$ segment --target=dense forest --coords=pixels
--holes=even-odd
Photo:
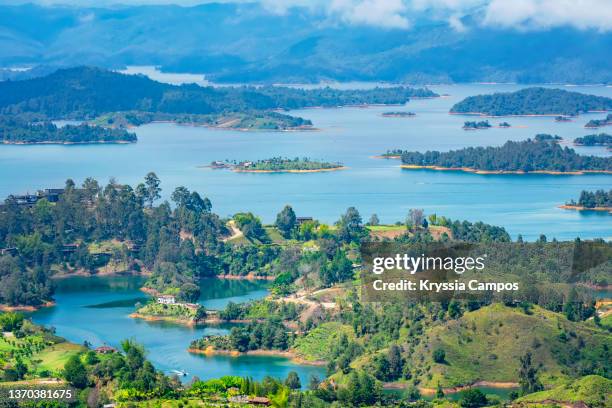
[[[608,114],[605,119],[593,119],[588,122],[585,126],[587,128],[596,128],[604,126],[611,125],[612,123],[612,114]]]
[[[31,123],[21,118],[14,116],[2,115],[0,118],[0,140],[4,143],[21,143],[25,144],[38,143],[119,143],[136,142],[137,138],[135,134],[122,129],[113,129],[96,126],[91,126],[86,124],[76,125],[67,125],[59,127],[52,123],[47,121],[38,123]]]
[[[175,114],[206,114],[255,111],[323,106],[329,107],[370,104],[404,104],[413,96],[437,96],[427,89],[415,89],[406,87],[378,88],[363,90],[341,90],[329,88],[303,89],[283,87],[203,87],[193,84],[178,86],[160,83],[139,75],[127,75],[91,67],[78,67],[59,70],[47,76],[28,80],[0,82],[0,112],[7,114],[37,113],[53,119],[59,118],[90,119],[109,112],[130,111],[161,112]]]
[[[556,114],[575,115],[592,111],[603,111],[612,110],[612,99],[601,96],[590,95],[558,89],[535,87],[508,93],[500,93],[472,96],[466,98],[453,106],[449,112],[454,113],[475,113],[495,116],[518,115],[552,115]]]
[[[566,204],[572,206],[578,206],[588,208],[612,208],[612,190],[607,192],[604,190],[589,191],[583,190],[580,195],[578,202],[572,200]]]
[[[612,135],[604,133],[594,134],[576,138],[574,140],[574,144],[582,146],[605,146],[612,147]]]
[[[560,146],[551,135],[552,140],[544,136],[539,136],[540,140],[510,141],[499,147],[470,147],[447,152],[431,151],[424,153],[406,151],[402,153],[402,161],[403,165],[424,166],[436,166],[444,168],[463,168],[487,171],[518,171],[525,172],[540,171],[563,172],[588,171],[612,171],[612,158],[608,157],[585,156],[579,155],[572,149]]]

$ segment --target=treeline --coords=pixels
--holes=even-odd
[[[0,115],[0,140],[4,143],[21,143],[25,144],[36,143],[107,143],[134,142],[138,139],[134,133],[130,133],[123,129],[112,129],[84,124],[78,125],[66,125],[61,128],[48,121],[31,123],[24,118],[5,115]]]
[[[538,141],[529,139],[525,141],[509,141],[499,147],[470,147],[447,152],[429,151],[425,153],[415,152],[402,152],[402,163],[406,165],[427,166],[436,166],[446,168],[465,168],[488,171],[521,171],[525,172],[542,171],[568,172],[585,170],[612,171],[612,158],[608,157],[583,156],[577,154],[574,150],[567,147],[563,148],[553,141]]]
[[[568,205],[575,206],[579,206],[587,208],[592,208],[605,207],[612,208],[612,189],[607,192],[604,190],[589,191],[583,190],[580,195],[578,202],[572,200],[566,204]]]
[[[178,86],[160,83],[139,75],[125,75],[93,67],[77,67],[59,70],[48,76],[20,81],[6,81],[0,83],[0,111],[7,114],[39,113],[51,118],[71,118],[80,119],[93,118],[106,113],[122,111],[137,111],[194,114],[205,114],[286,109],[321,106],[333,107],[337,106],[371,104],[404,104],[413,96],[437,96],[427,89],[416,89],[404,87],[378,88],[367,90],[341,90],[329,88],[321,88],[308,90],[284,87],[201,87],[194,84]]]
[[[235,165],[235,168],[242,170],[282,171],[283,170],[310,170],[331,169],[343,167],[341,163],[335,162],[316,161],[306,157],[302,158],[297,157],[292,159],[280,157],[275,157],[273,158],[251,162],[241,162]]]
[[[491,127],[491,125],[488,120],[484,120],[486,121],[478,121],[480,122],[472,121],[468,121],[464,122],[463,130],[487,129]]]
[[[466,98],[453,106],[449,112],[454,113],[477,113],[495,116],[518,115],[551,115],[555,114],[574,115],[591,111],[601,111],[612,110],[612,99],[601,96],[590,95],[558,89],[553,89],[538,87],[534,87],[508,93],[500,93],[472,96]]]
[[[582,146],[605,146],[612,147],[612,135],[604,133],[600,134],[596,134],[588,135],[574,139],[574,144]]]

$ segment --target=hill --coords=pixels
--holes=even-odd
[[[448,24],[449,16],[438,16],[428,8],[410,11],[411,26],[406,28],[380,27],[338,21],[318,7],[285,7],[283,13],[276,13],[257,3],[212,3],[189,7],[172,5],[128,6],[109,2],[114,7],[70,7],[25,4],[17,6],[3,5],[0,10],[0,66],[39,64],[66,66],[84,64],[118,67],[125,65],[160,65],[165,71],[203,73],[216,81],[235,82],[300,83],[327,80],[373,80],[430,83],[434,82],[611,83],[612,79],[609,60],[603,50],[609,49],[611,35],[609,31],[563,27],[522,30],[482,24],[484,10],[476,6],[464,17],[457,19],[458,29]]]
[[[425,386],[436,387],[439,380],[443,387],[469,384],[479,381],[518,382],[519,358],[531,349],[535,365],[539,367],[540,378],[545,383],[553,383],[566,376],[580,374],[582,370],[593,369],[603,375],[610,375],[612,368],[608,353],[612,343],[609,333],[590,324],[569,321],[561,315],[535,306],[528,315],[519,308],[511,308],[497,303],[466,314],[459,318],[426,329],[418,344],[408,354],[410,363],[415,369]],[[445,351],[445,363],[433,362],[432,354],[437,348]]]
[[[92,118],[108,112],[129,111],[162,112],[173,114],[215,114],[231,112],[269,111],[276,109],[290,109],[319,106],[333,107],[348,105],[379,104],[404,104],[413,96],[437,96],[427,89],[415,89],[406,87],[378,88],[363,90],[339,90],[328,88],[306,90],[286,87],[224,87],[220,88],[202,87],[194,84],[178,86],[157,82],[141,75],[126,75],[98,68],[81,66],[67,69],[61,69],[47,76],[24,80],[0,82],[0,112],[7,114],[38,114],[50,118]]]
[[[612,403],[611,399],[612,393],[612,380],[596,375],[589,375],[574,381],[560,385],[551,389],[530,394],[520,398],[515,402],[530,404],[535,403],[558,404],[583,402],[589,407],[609,407]]]
[[[499,93],[471,96],[466,98],[453,106],[449,112],[454,113],[466,113],[496,116],[519,115],[575,115],[591,111],[601,111],[612,110],[612,98],[585,94],[558,89],[535,87],[508,93]]]

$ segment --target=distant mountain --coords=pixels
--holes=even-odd
[[[308,82],[324,80],[371,80],[416,82],[420,83],[485,81],[533,83],[552,82],[587,83],[612,83],[612,63],[607,55],[612,47],[612,34],[591,30],[560,28],[525,31],[469,25],[470,16],[464,17],[468,30],[456,31],[445,22],[430,19],[425,13],[417,17],[414,26],[407,30],[378,28],[330,22],[324,15],[293,8],[281,15],[273,14],[254,3],[220,4],[211,3],[193,7],[163,6],[118,6],[106,8],[43,7],[34,5],[0,6],[0,66],[35,64],[70,66],[84,64],[116,68],[128,65],[157,65],[166,70],[204,73],[218,82]]]
[[[499,93],[471,96],[464,99],[451,108],[450,113],[476,113],[495,116],[518,115],[575,115],[592,111],[605,111],[612,110],[612,98],[585,94],[558,89],[553,89],[537,87],[519,90],[515,92]]]

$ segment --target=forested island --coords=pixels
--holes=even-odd
[[[608,114],[605,119],[594,119],[589,121],[585,126],[585,128],[596,128],[605,126],[612,125],[612,114]]]
[[[509,141],[499,147],[471,147],[447,152],[431,151],[424,153],[406,151],[402,153],[402,168],[413,169],[454,170],[484,174],[518,174],[535,173],[560,174],[612,173],[612,157],[580,156],[572,149],[559,146],[557,137],[549,135],[538,135],[536,139],[517,142]]]
[[[608,148],[612,147],[612,135],[604,133],[594,134],[576,138],[574,140],[574,144],[580,146],[603,146]]]
[[[438,95],[427,89],[419,89],[400,86],[359,90],[343,90],[328,88],[302,89],[270,86],[260,87],[203,87],[193,84],[178,86],[157,82],[140,75],[127,75],[92,67],[76,67],[57,71],[44,77],[15,81],[0,82],[0,114],[26,118],[35,117],[39,120],[54,120],[65,119],[86,120],[98,125],[109,127],[126,127],[158,121],[165,121],[243,130],[308,130],[313,126],[309,120],[290,116],[275,111],[313,107],[336,107],[358,105],[402,105],[409,101],[409,97],[433,97]]]
[[[612,190],[607,191],[603,190],[589,191],[583,190],[577,202],[573,199],[560,207],[565,209],[582,210],[609,211],[612,215]]]
[[[571,117],[560,115],[562,116],[556,116],[555,119],[556,122],[570,122],[572,121]]]
[[[413,112],[399,111],[389,111],[391,112],[386,112],[382,113],[382,116],[385,117],[404,118],[413,117],[417,115]]]
[[[605,111],[612,110],[612,99],[601,96],[590,95],[558,89],[535,87],[508,93],[500,93],[472,96],[468,97],[451,107],[450,113],[459,114],[474,114],[494,116],[562,115],[566,116],[595,111]]]
[[[124,129],[113,129],[85,124],[77,125],[67,125],[59,127],[49,121],[35,122],[31,122],[19,117],[4,115],[0,115],[0,140],[5,144],[72,144],[95,143],[131,143],[136,142],[137,138],[135,134],[128,132]]]
[[[286,172],[297,173],[316,172],[340,170],[345,168],[341,163],[335,162],[316,161],[309,158],[293,158],[275,157],[275,158],[253,161],[228,162],[216,161],[211,163],[210,167],[214,169],[222,169],[226,168],[238,172],[266,173],[277,172]]]
[[[465,130],[473,130],[486,129],[491,128],[491,124],[487,121],[478,121],[480,122],[472,121],[465,121],[463,127],[461,127]]]

